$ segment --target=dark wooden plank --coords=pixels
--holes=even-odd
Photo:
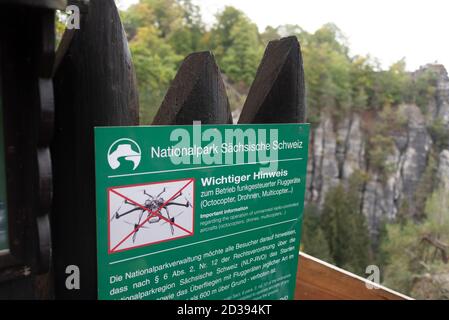
[[[54,55],[54,11],[30,6],[21,6],[16,2],[6,5],[0,1],[0,96],[4,110],[5,149],[7,187],[10,252],[9,256],[1,256],[0,264],[0,295],[24,298],[48,298],[51,294],[51,288],[36,282],[37,274],[47,272],[50,264],[51,242],[49,219],[52,197],[52,172],[49,146],[53,136],[54,104],[52,82],[50,78]]]
[[[300,46],[296,37],[289,37],[278,40],[271,41],[268,45],[245,103],[239,121],[240,124],[249,123],[297,123],[304,122],[305,118],[305,88],[303,67]]]
[[[54,9],[58,9],[62,10],[66,8],[67,4],[67,0],[0,0],[0,5],[2,4],[6,4],[23,5],[30,6],[38,8]]]
[[[70,45],[60,63],[55,75],[56,135],[52,150],[54,165],[54,203],[52,223],[56,298],[73,299],[93,299],[97,297],[96,256],[96,227],[94,156],[94,126],[103,126],[138,125],[138,101],[134,71],[127,43],[114,0],[91,0],[86,15],[81,15],[81,29],[75,31]],[[81,273],[81,290],[67,290],[65,286],[65,270],[68,265],[78,265]]]
[[[408,300],[410,298],[380,285],[377,285],[367,280],[303,253],[299,252],[299,259],[298,272],[297,274],[295,299],[300,300]],[[368,289],[367,284],[373,285],[373,289]]]
[[[184,60],[163,101],[153,122],[153,125],[170,124],[192,124],[193,121],[200,121],[204,124],[219,124],[232,123],[232,118],[224,84],[220,72],[213,55],[209,52],[198,52],[190,55]]]

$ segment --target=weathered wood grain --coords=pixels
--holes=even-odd
[[[53,245],[56,298],[73,299],[93,299],[97,298],[95,178],[94,155],[94,126],[105,126],[138,125],[138,99],[135,75],[127,42],[120,20],[118,12],[113,0],[91,0],[86,14],[82,14],[80,30],[76,30],[68,48],[64,49],[61,54],[65,51],[64,57],[56,59],[61,61],[55,73],[56,136],[53,146],[54,178],[54,208],[52,218]],[[79,266],[81,274],[81,290],[67,290],[65,286],[65,268],[71,264]]]
[[[40,6],[23,6],[23,1],[12,2],[0,1],[0,98],[4,113],[4,120],[6,171],[9,230],[9,254],[0,258],[0,297],[31,298],[48,298],[51,294],[51,288],[36,283],[36,274],[49,272],[51,251],[51,239],[49,221],[52,199],[52,164],[49,150],[54,131],[54,101],[51,74],[54,56],[55,28],[54,12],[48,2],[42,1]]]
[[[219,124],[232,123],[232,118],[224,84],[220,72],[213,55],[209,52],[198,52],[190,55],[184,60],[163,101],[153,121],[153,125],[169,124],[172,125],[192,124],[193,121],[200,121],[204,124]]]
[[[305,89],[303,65],[300,47],[299,43],[296,37],[289,37],[278,40],[271,41],[267,47],[253,83],[251,87],[246,101],[239,119],[239,124],[250,123],[302,123],[305,119]]]
[[[296,281],[296,288],[295,299],[300,300],[407,300],[411,298],[357,276],[306,254],[299,252],[299,258],[298,271]],[[374,286],[376,289],[368,289],[367,284]]]

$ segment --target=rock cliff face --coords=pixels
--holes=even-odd
[[[367,134],[363,129],[363,117],[355,113],[338,122],[334,121],[328,115],[322,114],[320,122],[311,130],[308,170],[306,202],[322,206],[327,191],[340,183],[346,183],[352,174],[357,171],[366,173],[367,178],[363,188],[361,210],[366,217],[371,236],[375,237],[379,230],[379,225],[384,219],[391,220],[397,216],[401,207],[407,204],[408,214],[414,215],[414,204],[420,183],[428,165],[430,154],[435,151],[429,128],[438,118],[443,125],[445,130],[449,130],[449,79],[446,71],[442,65],[431,65],[424,68],[432,68],[438,73],[437,86],[434,100],[429,104],[427,115],[423,115],[419,107],[412,104],[399,106],[399,114],[403,115],[405,122],[404,128],[395,132],[386,133],[393,138],[394,144],[386,159],[387,173],[382,175],[371,168],[367,159]],[[437,176],[441,184],[449,188],[449,150],[441,150],[437,156]]]
[[[449,150],[443,150],[440,154],[439,158],[439,162],[438,175],[440,179],[442,185],[445,189],[449,189]]]
[[[437,83],[437,90],[434,102],[430,106],[431,110],[431,114],[434,119],[439,118],[444,124],[446,128],[449,128],[449,78],[446,69],[441,65],[433,65],[432,68],[436,71],[439,76]]]

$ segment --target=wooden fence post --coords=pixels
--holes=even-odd
[[[198,52],[190,55],[184,60],[163,101],[153,122],[153,125],[170,124],[192,124],[193,121],[200,121],[204,124],[219,124],[232,123],[232,116],[229,108],[229,104],[224,84],[220,72],[213,55],[209,52]]]
[[[305,89],[303,65],[300,47],[299,43],[296,37],[287,37],[279,40],[271,41],[267,47],[253,83],[250,90],[239,120],[239,124],[250,123],[301,123],[305,121]]]
[[[268,45],[245,103],[238,123],[283,123],[305,122],[305,93],[304,74],[300,46],[296,37],[289,37],[278,40],[271,41]],[[167,124],[191,124],[193,120],[199,120],[203,123],[214,124],[232,123],[228,100],[221,75],[212,54],[208,52],[192,53],[186,58],[176,76],[153,122],[154,125]]]
[[[138,101],[135,76],[126,37],[115,5],[113,0],[91,0],[86,13],[82,15],[80,29],[73,31],[73,35],[64,38],[71,43],[62,45],[64,57],[59,59],[60,63],[55,75],[56,137],[52,148],[54,167],[54,202],[52,222],[56,298],[73,299],[96,299],[97,295],[96,221],[94,155],[94,126],[138,125]],[[65,285],[67,275],[65,271],[68,265],[77,265],[81,273],[79,290],[68,290]]]

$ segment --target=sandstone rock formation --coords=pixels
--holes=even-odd
[[[449,131],[449,78],[443,66],[437,65],[430,65],[423,68],[432,68],[437,71],[438,77],[435,98],[428,107],[428,116],[423,115],[419,107],[413,104],[401,105],[399,110],[406,120],[405,130],[399,131],[393,134],[394,146],[387,158],[386,164],[390,169],[386,177],[382,177],[375,171],[370,168],[367,162],[367,137],[362,128],[363,124],[362,117],[358,114],[354,113],[337,123],[326,114],[322,114],[320,121],[311,131],[307,183],[307,202],[322,205],[327,191],[340,183],[346,183],[350,177],[355,171],[360,170],[367,173],[368,178],[363,189],[361,210],[366,217],[372,237],[376,236],[379,230],[379,225],[384,219],[391,220],[396,217],[402,205],[406,202],[409,209],[409,214],[414,215],[414,204],[416,192],[428,164],[430,153],[433,147],[433,142],[428,128],[436,119],[440,119]],[[449,187],[449,150],[444,150],[439,153],[437,175],[444,186]]]

